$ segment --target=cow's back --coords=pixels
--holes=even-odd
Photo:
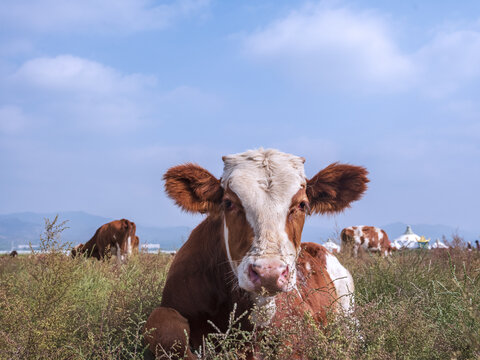
[[[343,229],[341,233],[342,247],[346,249],[353,250],[353,255],[357,256],[359,248],[369,251],[378,252],[387,255],[392,251],[391,243],[386,232],[382,229],[377,227],[361,225],[362,226],[353,226]]]
[[[301,243],[301,250],[297,262],[297,289],[287,293],[280,294],[277,299],[277,312],[275,316],[275,321],[281,321],[285,316],[292,315],[302,315],[305,311],[310,313],[316,321],[325,324],[328,312],[337,312],[338,310],[349,311],[353,298],[353,280],[349,272],[342,266],[334,255],[330,253],[321,245],[314,243]]]

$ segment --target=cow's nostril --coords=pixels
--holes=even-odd
[[[248,274],[248,278],[253,285],[255,291],[259,291],[261,288],[272,294],[282,291],[286,291],[291,276],[289,266],[276,261],[265,261],[262,263],[253,263],[249,264],[247,272]]]
[[[254,269],[255,265],[251,264],[249,267],[248,275],[250,280],[255,284],[256,283],[260,282],[260,276]]]

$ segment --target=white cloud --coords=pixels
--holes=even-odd
[[[130,93],[138,91],[145,87],[155,85],[155,78],[137,74],[129,75],[125,75],[120,73],[114,69],[93,61],[69,55],[62,55],[55,57],[45,57],[32,59],[23,64],[12,76],[13,81],[31,85],[48,90],[86,92],[93,94]]]
[[[209,0],[176,0],[158,5],[154,0],[74,0],[70,1],[58,0],[16,0],[0,2],[0,22],[5,26],[29,30],[50,32],[59,30],[70,31],[116,31],[126,32],[165,28],[180,18],[199,12],[208,5]]]
[[[28,60],[14,73],[7,79],[12,90],[22,94],[47,120],[51,126],[58,122],[72,124],[81,129],[88,130],[122,132],[133,128],[141,123],[153,109],[149,101],[155,94],[156,77],[139,74],[124,74],[100,63],[70,55],[61,55],[56,57],[45,57]]]
[[[264,28],[247,36],[244,40],[244,48],[248,55],[258,60],[263,61],[288,73],[291,78],[324,90],[339,89],[360,92],[382,92],[386,90],[414,90],[431,97],[446,97],[472,84],[477,84],[480,77],[480,34],[477,24],[472,24],[471,29],[451,29],[444,31],[436,30],[431,40],[411,52],[402,51],[392,35],[393,31],[387,15],[371,11],[354,11],[346,7],[334,8],[322,5],[305,7],[271,23]]]
[[[110,132],[123,132],[146,126],[152,127],[161,126],[162,122],[187,118],[194,112],[197,116],[218,111],[221,104],[218,98],[213,94],[206,93],[199,89],[185,85],[169,91],[159,89],[157,77],[143,74],[126,74],[98,62],[70,55],[62,55],[55,57],[45,57],[28,60],[15,71],[4,79],[0,79],[0,89],[8,90],[8,97],[2,100],[6,103],[17,104],[19,98],[23,99],[21,107],[29,106],[44,125],[53,126],[60,124],[64,126],[85,131]]]
[[[280,63],[287,71],[310,81],[317,85],[351,88],[372,84],[384,87],[394,87],[403,86],[406,79],[410,79],[415,70],[409,58],[401,53],[391,37],[385,20],[377,14],[370,12],[356,13],[346,8],[331,9],[320,6],[310,6],[298,11],[293,12],[286,17],[274,22],[263,29],[247,37],[245,41],[245,49],[250,55],[276,64]]]

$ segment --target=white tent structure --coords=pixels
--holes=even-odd
[[[442,242],[437,238],[433,244],[428,248],[433,249],[447,249],[448,247],[447,245]]]
[[[402,245],[398,242],[395,240],[392,242],[392,246],[393,246],[398,250],[402,248]]]
[[[420,236],[414,233],[413,232],[410,226],[407,226],[407,228],[404,234],[394,240],[394,245],[399,249],[417,249],[418,247],[418,242],[421,238]]]
[[[329,240],[322,245],[329,251],[333,253],[334,252],[340,252],[340,246],[334,242],[333,241],[332,239],[327,239]]]

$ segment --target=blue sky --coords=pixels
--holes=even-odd
[[[333,161],[364,165],[370,170],[371,185],[364,198],[340,216],[310,219],[312,225],[324,226],[365,224],[378,225],[394,222],[444,224],[479,233],[480,125],[480,5],[479,1],[329,1],[315,2],[271,1],[170,1],[128,0],[80,1],[44,0],[6,0],[0,4],[0,212],[81,210],[113,218],[125,217],[146,225],[194,225],[201,217],[182,214],[163,193],[162,174],[172,165],[190,161],[201,165],[220,177],[222,167],[221,156],[259,147],[271,147],[306,157],[306,174],[311,176]]]

